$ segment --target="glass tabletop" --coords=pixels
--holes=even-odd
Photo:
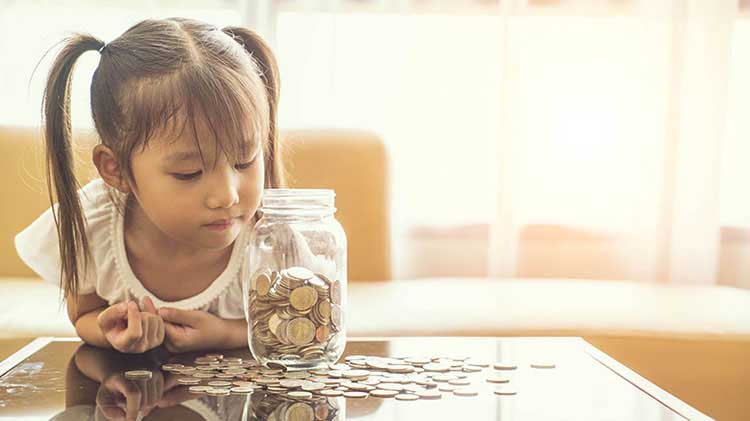
[[[579,338],[418,338],[350,339],[344,355],[443,358],[469,358],[489,362],[489,367],[466,376],[479,393],[475,396],[458,396],[450,392],[441,392],[441,399],[408,401],[370,396],[364,399],[315,396],[292,408],[296,402],[265,391],[225,396],[197,395],[175,381],[180,375],[160,370],[165,363],[192,364],[195,358],[208,352],[171,355],[161,348],[142,355],[128,355],[84,345],[77,339],[39,338],[0,364],[0,420],[23,419],[55,420],[124,419],[126,413],[138,416],[130,419],[231,420],[336,420],[351,419],[372,420],[455,419],[478,420],[651,420],[665,421],[708,418],[625,368]],[[494,373],[493,363],[502,361],[516,364],[518,369],[501,371],[510,383],[500,386],[486,380]],[[124,371],[146,368],[154,373],[150,380],[126,380]],[[252,358],[248,350],[220,351],[226,357]],[[517,391],[515,395],[498,395],[494,392],[499,386]],[[531,365],[552,362],[555,368],[536,368]]]

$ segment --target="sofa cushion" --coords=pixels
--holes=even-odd
[[[373,336],[451,335],[472,336],[635,336],[676,338],[750,340],[750,291],[729,287],[678,286],[612,281],[528,279],[504,280],[439,278],[349,285],[349,327],[352,335]]]

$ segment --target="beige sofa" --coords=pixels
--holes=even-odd
[[[742,414],[750,414],[750,403],[743,398],[750,385],[750,291],[726,287],[687,287],[594,280],[532,279],[498,280],[463,278],[391,280],[387,156],[381,141],[374,135],[357,131],[325,130],[284,131],[283,136],[287,146],[284,157],[291,186],[335,188],[338,214],[349,240],[349,297],[348,328],[351,336],[455,335],[466,336],[559,335],[582,336],[676,396],[719,419],[742,419]],[[40,282],[16,255],[12,237],[48,207],[43,171],[43,154],[40,129],[0,127],[0,167],[4,173],[0,183],[0,324],[0,338],[76,334],[61,310],[58,289]],[[93,136],[79,133],[82,182],[92,177],[89,154]]]

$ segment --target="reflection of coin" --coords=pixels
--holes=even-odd
[[[284,417],[285,421],[311,421],[315,420],[315,416],[313,410],[307,403],[298,402],[293,404],[288,408]]]
[[[126,371],[124,374],[125,378],[132,379],[151,379],[152,377],[152,372],[147,370],[132,370],[130,371]]]
[[[494,393],[497,395],[516,395],[517,393],[518,392],[514,389],[504,388],[497,388],[499,389],[495,389]]]

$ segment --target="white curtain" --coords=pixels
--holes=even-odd
[[[601,277],[689,284],[717,284],[721,239],[720,201],[722,150],[726,135],[733,33],[739,9],[736,1],[672,0],[643,2],[622,17],[585,15],[563,20],[531,19],[524,15],[525,4],[506,4],[503,22],[505,32],[501,120],[497,146],[497,209],[491,231],[490,271],[494,276],[516,277],[522,259],[544,262],[533,252],[545,249],[545,240],[566,245],[557,255],[581,265],[598,266]],[[529,233],[528,226],[541,223],[570,228],[547,237],[542,229]],[[550,265],[560,267],[561,277],[577,270],[551,258]],[[600,238],[592,242],[584,230],[599,232]],[[555,253],[555,245],[547,245],[547,252]]]
[[[294,123],[368,127],[384,136],[393,160],[395,277],[456,275],[477,276],[619,279],[635,281],[750,286],[749,208],[740,179],[749,175],[742,156],[750,142],[749,119],[742,112],[750,107],[747,49],[750,45],[747,4],[735,0],[563,1],[506,0],[500,1],[402,1],[342,2],[291,2],[277,9],[277,45],[286,82],[286,97],[282,96],[282,117]]]

